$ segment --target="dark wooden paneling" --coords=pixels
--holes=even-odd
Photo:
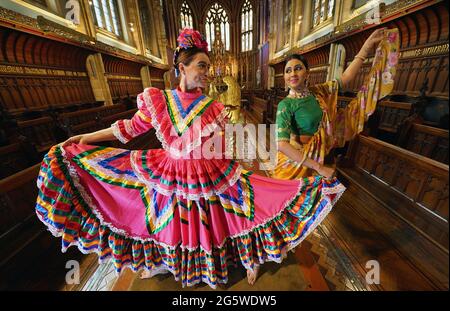
[[[420,124],[414,124],[408,136],[408,140],[406,144],[406,149],[435,160],[443,163],[448,164],[449,158],[449,131]]]
[[[391,194],[385,194],[377,193],[397,215],[409,223],[427,237],[448,251],[448,219],[449,215],[448,196],[448,166],[433,160],[398,147],[373,138],[359,135],[349,150],[350,158],[355,167],[375,177],[384,183],[387,192],[391,191]]]
[[[94,131],[101,129],[105,127],[101,120],[107,116],[111,116],[118,113],[122,113],[126,109],[125,105],[120,104],[116,104],[111,106],[103,106],[95,108],[82,110],[74,112],[63,113],[59,115],[58,119],[61,124],[61,127],[66,131],[68,136],[72,136],[78,134],[86,133]]]
[[[115,99],[122,98],[130,96],[134,97],[143,91],[143,87],[140,72],[143,65],[142,64],[104,54],[102,54],[102,58],[112,98]]]
[[[34,110],[42,110],[63,105],[93,102],[95,101],[85,67],[86,59],[90,52],[83,49],[29,34],[6,28],[0,28],[0,41],[1,51],[0,61],[4,66],[0,72],[0,103],[4,109],[15,115],[25,111]]]

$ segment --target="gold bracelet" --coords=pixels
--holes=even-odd
[[[359,55],[357,55],[353,58],[355,59],[357,58],[360,59],[363,63],[366,59],[366,58]]]

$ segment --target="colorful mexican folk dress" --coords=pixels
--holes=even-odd
[[[363,130],[364,124],[370,115],[375,111],[377,102],[392,92],[399,54],[399,36],[398,29],[387,29],[385,37],[380,43],[376,51],[371,69],[355,98],[344,108],[338,108],[338,102],[339,80],[330,81],[310,87],[312,95],[301,99],[286,98],[279,103],[277,110],[277,141],[289,141],[292,146],[300,151],[303,159],[310,158],[323,164],[325,156],[335,147],[343,147],[347,141],[352,139]],[[314,171],[302,165],[302,162],[296,162],[278,150],[277,157],[277,164],[274,170],[269,171],[271,177],[282,179],[297,179],[313,175]],[[299,135],[312,135],[308,143],[301,145],[299,141]],[[315,127],[313,134],[310,130]]]
[[[39,192],[36,208],[37,215],[54,235],[62,238],[62,251],[75,244],[82,253],[97,253],[101,262],[111,259],[117,272],[128,266],[134,271],[145,269],[152,275],[171,272],[177,280],[181,280],[183,287],[205,282],[213,288],[228,281],[228,263],[240,263],[249,270],[266,261],[279,262],[313,230],[329,212],[345,189],[336,179],[326,180],[318,176],[296,180],[278,180],[257,175],[243,169],[237,161],[223,157],[205,157],[199,149],[220,150],[214,154],[222,155],[220,146],[224,141],[224,135],[217,134],[226,122],[224,105],[198,93],[183,93],[179,89],[162,91],[155,88],[147,88],[137,97],[138,111],[131,120],[119,120],[112,125],[115,136],[124,143],[154,127],[163,149],[130,150],[79,144],[72,144],[66,147],[54,146],[44,158],[38,179]],[[220,143],[207,145],[212,137],[219,137]],[[197,137],[196,128],[201,130]]]

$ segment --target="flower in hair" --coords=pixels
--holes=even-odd
[[[206,52],[207,54],[208,48],[208,44],[204,37],[196,30],[188,28],[184,28],[181,32],[177,39],[178,44],[178,48],[182,48],[187,49],[187,48],[196,47]]]
[[[208,44],[204,37],[196,30],[188,28],[184,28],[180,33],[177,39],[178,45],[174,52],[173,58],[173,62],[174,66],[176,65],[176,61],[179,54],[182,49],[186,49],[194,47],[203,50],[207,55],[208,51]],[[178,68],[175,67],[175,72],[176,76],[180,75],[179,74]]]

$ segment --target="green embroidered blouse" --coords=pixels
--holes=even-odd
[[[285,97],[279,104],[277,110],[276,122],[277,126],[277,141],[289,141],[291,133],[297,136],[304,135],[314,135],[317,131],[322,118],[323,112],[315,96],[311,95],[300,99]]]

